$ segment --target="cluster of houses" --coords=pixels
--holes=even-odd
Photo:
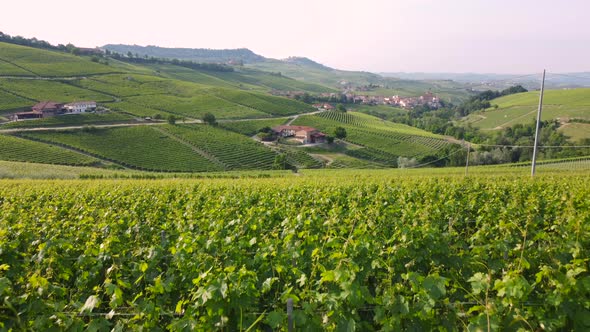
[[[334,110],[335,108],[334,106],[328,103],[315,103],[317,104],[313,104],[312,106],[319,110]]]
[[[15,113],[12,117],[15,121],[50,117],[59,115],[76,114],[82,113],[95,110],[97,106],[96,101],[83,101],[68,103],[63,103],[51,101],[43,101],[33,105],[31,111]]]
[[[344,100],[343,96],[346,96],[346,101],[350,103],[372,105],[388,105],[411,109],[417,106],[426,105],[433,109],[437,109],[441,107],[441,102],[439,97],[429,92],[427,92],[420,96],[414,97],[401,97],[396,95],[391,97],[383,96],[363,95],[359,95],[352,92],[345,92],[344,94],[330,93],[323,93],[319,95],[322,98],[333,100]]]
[[[273,133],[278,137],[283,138],[291,138],[304,144],[325,143],[326,139],[326,135],[315,128],[306,126],[281,125],[272,128]]]

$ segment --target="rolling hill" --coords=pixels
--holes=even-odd
[[[552,90],[545,91],[542,115],[542,120],[557,120],[562,124],[560,129],[565,135],[569,136],[574,140],[579,140],[585,138],[590,138],[590,124],[584,122],[590,121],[590,88],[580,88],[578,89]],[[512,126],[512,125],[529,123],[535,120],[539,101],[539,91],[531,91],[524,93],[514,94],[494,99],[489,103],[499,106],[470,114],[461,122],[485,130],[495,130]]]
[[[375,74],[338,71],[316,63],[306,58],[290,58],[284,61],[260,58],[253,62],[297,68],[305,66],[304,73],[317,73],[319,83],[311,83],[249,66],[237,66],[232,70],[195,69],[169,62],[138,63],[115,59],[73,55],[64,52],[0,43],[0,142],[4,150],[0,160],[116,168],[160,172],[192,172],[267,169],[275,167],[275,159],[282,153],[290,165],[300,168],[339,167],[378,168],[395,166],[398,157],[420,157],[437,154],[438,150],[450,145],[444,138],[410,127],[387,122],[366,114],[330,112],[313,115],[305,114],[316,110],[309,105],[292,99],[274,96],[268,93],[277,90],[315,93],[336,92],[340,90],[324,85],[327,81],[363,77],[368,82],[379,77]],[[316,127],[329,134],[338,126],[344,126],[349,133],[345,143],[311,148],[283,145],[263,145],[250,137],[263,127],[283,124],[288,121]],[[26,110],[41,100],[68,102],[93,99],[106,111],[48,118],[29,121],[7,122],[8,116],[16,111]],[[219,126],[206,126],[198,123],[205,113],[213,113],[219,122]],[[400,86],[421,91],[424,83],[400,82]],[[176,125],[169,125],[160,120],[172,116],[179,119]]]
[[[175,48],[168,48],[152,46],[122,45],[104,45],[104,49],[124,54],[128,52],[142,56],[217,63],[232,64],[235,72],[211,74],[225,81],[237,81],[240,87],[247,87],[252,83],[250,76],[254,74],[256,85],[268,86],[280,90],[290,90],[307,91],[311,93],[326,92],[335,92],[343,88],[375,85],[381,87],[373,91],[359,91],[358,94],[417,96],[429,90],[434,91],[449,102],[457,103],[467,98],[470,93],[463,84],[447,80],[438,80],[420,81],[387,77],[372,73],[360,71],[350,71],[331,68],[305,57],[291,57],[279,60],[258,55],[247,49],[219,50]],[[173,77],[191,80],[202,80],[183,73],[173,72],[167,74]],[[269,75],[276,77],[288,77],[293,81],[269,82]],[[266,77],[260,74],[265,73]]]

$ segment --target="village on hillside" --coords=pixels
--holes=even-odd
[[[442,107],[441,98],[429,91],[419,96],[408,97],[404,97],[397,95],[390,96],[370,95],[357,94],[346,90],[344,93],[321,93],[314,99],[332,102],[336,102],[367,105],[388,105],[394,107],[398,107],[406,109],[412,109],[419,106],[427,106],[432,109],[437,109]],[[286,91],[272,90],[271,93],[276,96],[281,96],[299,100],[302,100],[307,93],[300,91]]]

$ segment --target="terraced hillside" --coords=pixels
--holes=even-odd
[[[383,162],[395,159],[399,156],[408,157],[418,157],[437,153],[441,149],[450,144],[443,137],[412,127],[387,121],[365,114],[354,112],[344,112],[331,111],[309,116],[301,116],[292,123],[296,125],[303,125],[315,127],[328,134],[332,134],[337,127],[342,127],[346,129],[347,133],[346,141],[363,147],[352,152],[356,157]]]
[[[498,108],[492,108],[471,114],[464,119],[463,123],[468,123],[475,127],[487,130],[493,130],[507,127],[517,124],[530,123],[536,119],[536,115],[539,99],[539,91],[531,91],[529,92],[510,95],[495,99],[490,102],[493,105],[498,105]],[[586,88],[579,89],[559,90],[545,90],[542,117],[543,120],[548,120],[557,119],[565,123],[574,118],[586,120],[590,120],[590,89]],[[572,127],[579,131],[585,131],[588,135],[575,135],[576,139],[585,138],[590,138],[590,125],[581,124]],[[569,126],[564,126],[562,130],[568,135]]]

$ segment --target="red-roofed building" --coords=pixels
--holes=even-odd
[[[57,102],[49,101],[43,101],[36,104],[32,107],[32,111],[35,112],[40,113],[43,115],[42,117],[54,116],[59,113],[62,112],[63,106],[63,104]]]
[[[315,128],[306,126],[295,126],[283,125],[272,128],[273,132],[274,132],[280,137],[292,137],[304,144],[315,143],[324,143],[326,135]]]

